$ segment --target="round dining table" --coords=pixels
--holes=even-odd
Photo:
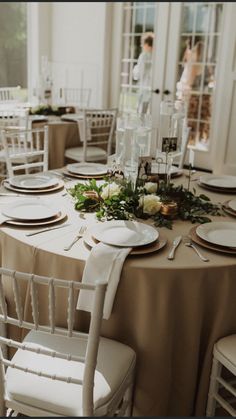
[[[202,254],[208,257],[209,262],[203,262],[192,248],[186,247],[182,241],[176,252],[174,261],[167,259],[173,240],[177,236],[186,236],[193,225],[188,221],[174,220],[173,229],[159,228],[161,235],[169,240],[163,249],[148,255],[128,256],[123,267],[110,318],[102,322],[102,335],[129,345],[136,351],[137,359],[134,394],[133,416],[205,416],[212,359],[213,345],[218,339],[236,332],[236,311],[235,307],[236,285],[236,256],[200,248]],[[40,199],[51,201],[67,214],[66,227],[29,237],[25,233],[38,229],[10,227],[6,225],[0,227],[1,253],[1,263],[3,267],[25,272],[77,281],[81,280],[85,263],[90,253],[90,249],[81,238],[68,252],[63,249],[69,244],[80,230],[81,225],[90,226],[97,221],[94,214],[75,211],[73,198],[65,191],[79,180],[73,180],[65,183],[65,189],[56,193],[43,195]],[[66,326],[67,313],[66,308],[67,296],[64,290],[57,298],[56,319],[58,326]],[[193,179],[191,189],[195,187],[197,193],[206,193],[214,203],[221,203],[234,196],[204,190]],[[39,297],[40,321],[47,322],[48,306],[46,291],[40,290]],[[14,314],[15,306],[10,281],[4,280],[9,312]],[[21,295],[25,308],[24,312],[25,320],[31,316],[31,308],[27,288],[21,288]],[[88,325],[88,313],[76,310],[76,327],[86,329]],[[225,216],[209,216],[214,221],[236,222],[234,217],[225,214]],[[8,203],[21,198],[0,196],[0,210]],[[13,326],[8,328],[8,333],[12,338],[21,339],[20,331]],[[188,180],[185,174],[174,180],[174,184],[184,184],[187,188]],[[2,186],[1,192],[6,191]]]

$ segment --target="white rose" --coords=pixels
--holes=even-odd
[[[146,182],[144,186],[144,188],[147,192],[151,194],[157,192],[157,183],[150,182]]]
[[[113,197],[111,196],[119,195],[119,194],[121,190],[120,186],[113,182],[114,183],[108,184],[110,185],[105,186],[101,194],[102,199],[104,200]]]
[[[149,195],[144,195],[140,197],[139,202],[140,207],[143,207],[143,212],[150,215],[154,215],[159,212],[162,204],[159,197],[155,195],[151,194]]]

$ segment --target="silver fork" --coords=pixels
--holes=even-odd
[[[209,261],[209,259],[203,256],[195,245],[189,237],[185,237],[184,240],[184,242],[185,246],[190,247],[197,253],[199,257],[202,261],[207,262]]]
[[[69,246],[64,247],[64,248],[65,251],[69,251],[78,240],[83,237],[84,232],[85,234],[86,228],[85,226],[81,226],[81,227],[78,234]]]

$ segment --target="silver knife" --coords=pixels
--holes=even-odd
[[[30,233],[27,233],[26,236],[28,237],[43,233],[45,232],[54,230],[64,228],[68,226],[70,226],[70,224],[65,224],[63,225],[54,227],[50,227],[43,229],[42,230]]]
[[[170,252],[168,256],[169,261],[170,260],[173,260],[174,258],[175,251],[180,243],[182,239],[182,236],[178,236],[173,240],[173,244]]]

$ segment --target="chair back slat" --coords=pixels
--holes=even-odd
[[[41,171],[48,171],[48,125],[43,128],[30,130],[8,131],[4,130],[1,132],[2,138],[2,142],[4,147],[7,167],[9,177],[14,176],[14,172],[21,170],[28,173],[30,169],[37,169]]]
[[[3,289],[2,277],[0,274],[0,303],[1,309],[5,323],[7,320],[7,306],[5,298],[4,290]]]
[[[67,319],[68,327],[68,336],[72,337],[74,322],[75,307],[74,298],[74,292],[73,281],[71,281],[70,284],[68,294],[68,321]]]
[[[35,325],[35,329],[37,330],[39,325],[39,315],[38,298],[37,291],[35,282],[34,281],[34,277],[33,274],[30,283],[31,302],[32,308],[32,312],[33,320]]]
[[[17,279],[14,273],[13,274],[13,292],[16,309],[17,316],[19,321],[19,326],[22,326],[23,318],[23,308],[22,303],[21,296],[19,288]]]
[[[51,278],[49,284],[49,321],[51,329],[51,333],[54,333],[55,331],[55,290],[53,280],[53,278]]]

